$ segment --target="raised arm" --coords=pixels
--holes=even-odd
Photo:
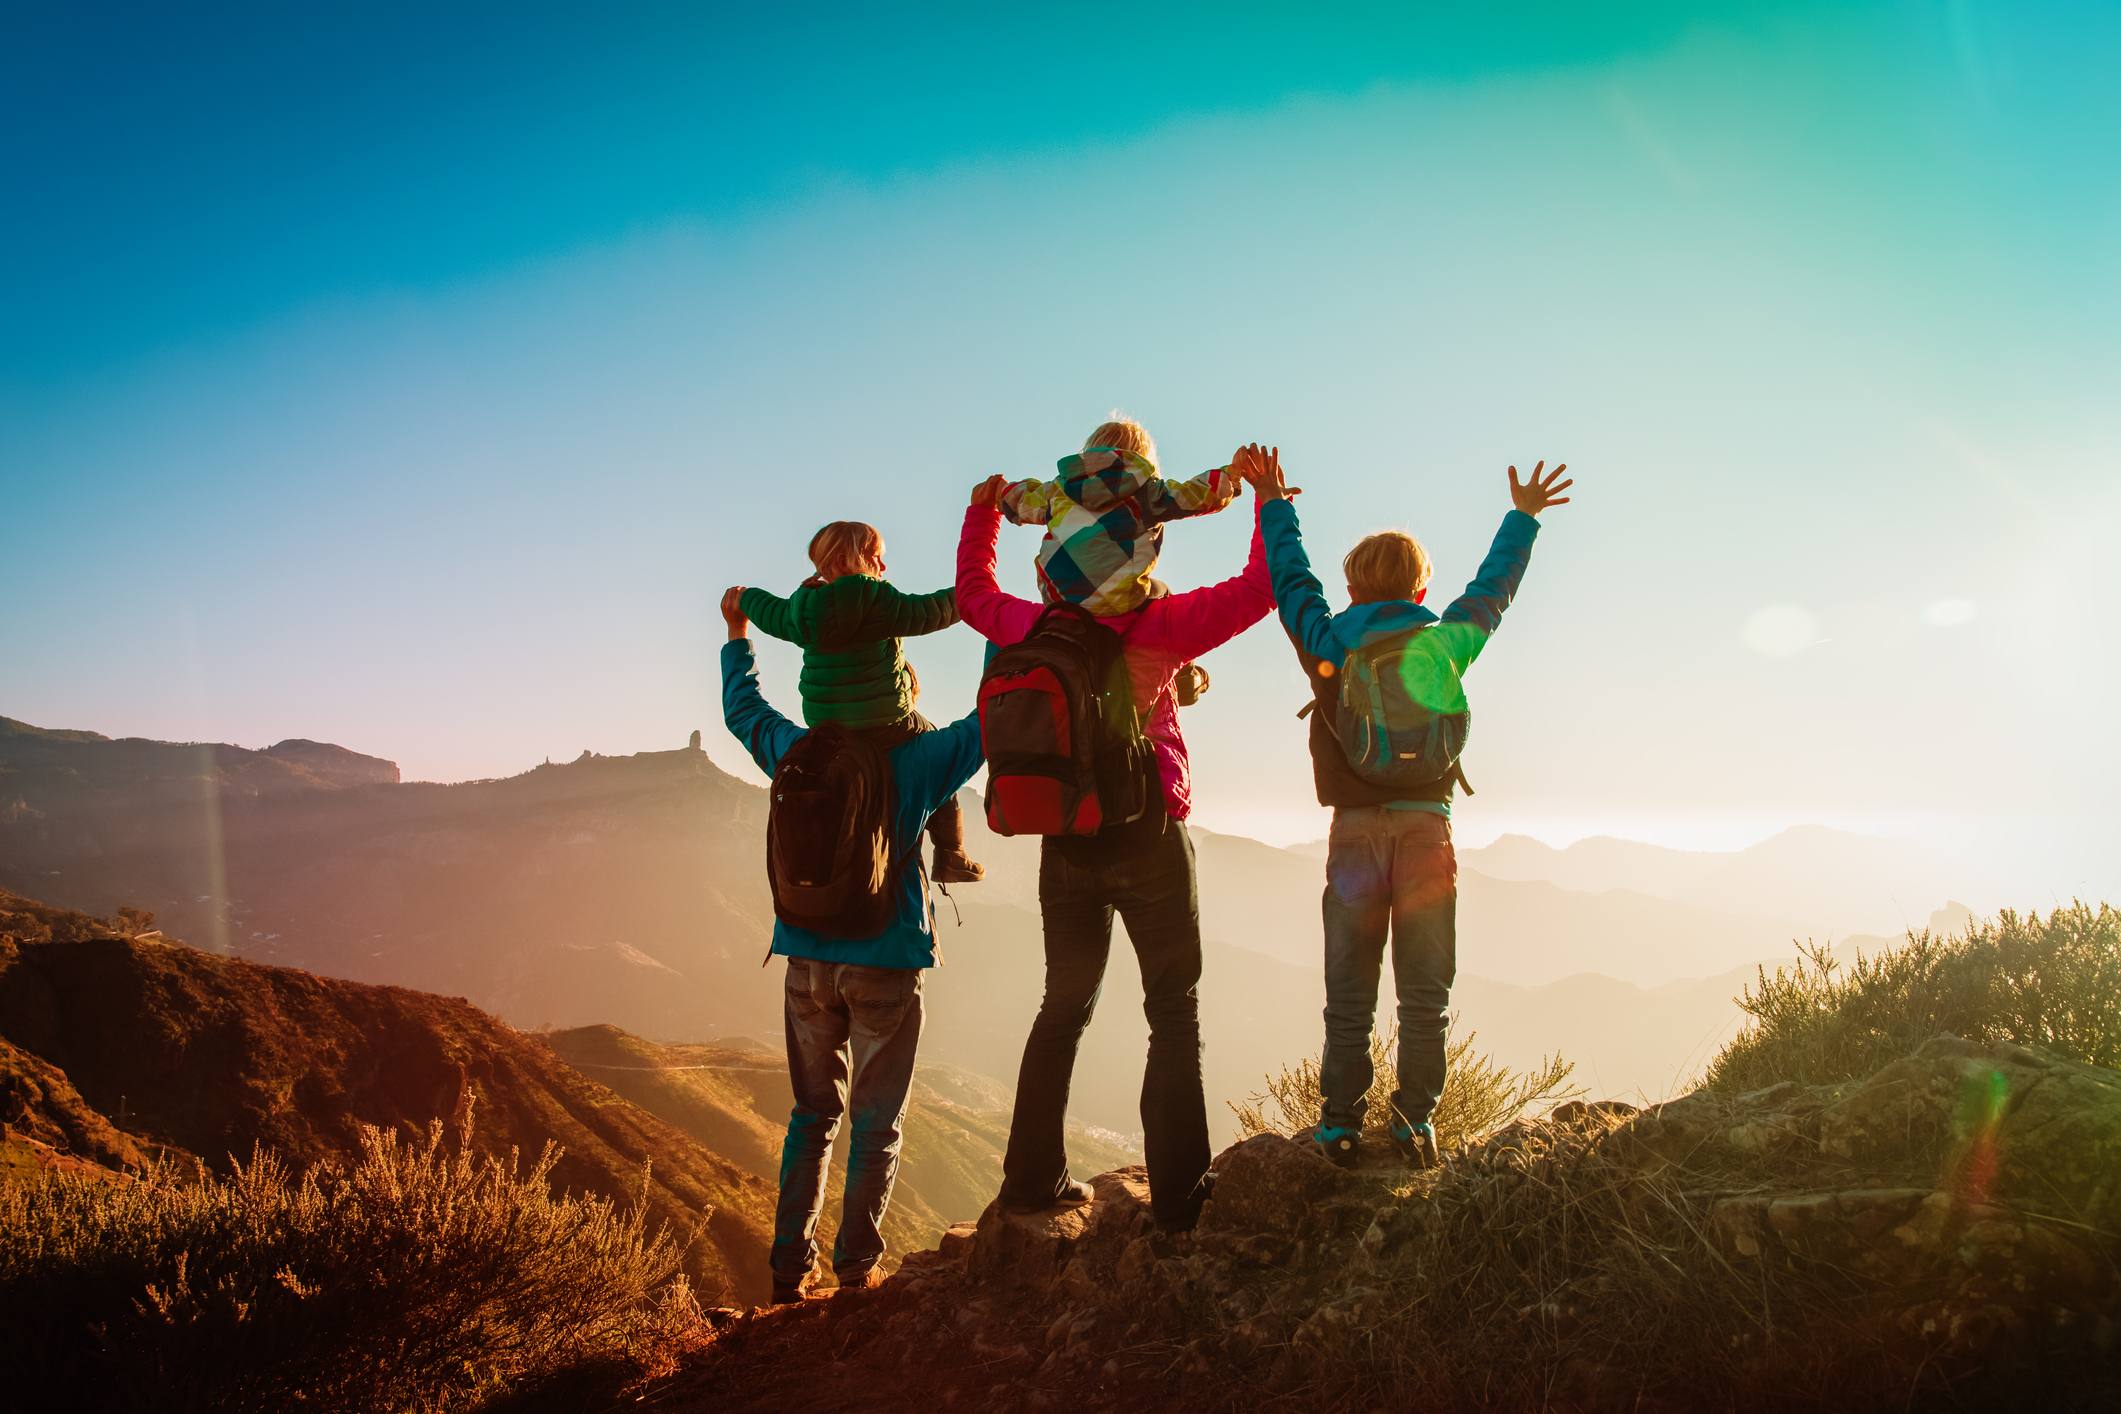
[[[722,649],[724,727],[738,740],[762,771],[771,776],[785,753],[805,730],[775,711],[765,700],[759,687],[754,653],[749,639],[738,637],[726,642]]]
[[[1157,523],[1219,512],[1241,493],[1243,483],[1231,466],[1223,466],[1177,482],[1161,477],[1149,478],[1135,498],[1142,508],[1145,522]]]
[[[927,635],[950,627],[959,621],[954,587],[923,594],[907,594],[879,580],[876,592],[863,619],[861,638],[869,640],[893,637],[913,637]]]
[[[1526,483],[1520,483],[1514,465],[1507,470],[1514,509],[1507,513],[1473,582],[1442,614],[1439,627],[1452,660],[1461,670],[1477,657],[1488,637],[1494,633],[1519,587],[1539,528],[1538,513],[1551,506],[1565,504],[1572,498],[1557,494],[1573,485],[1573,480],[1562,480],[1563,463],[1542,478],[1543,460]]]
[[[1057,480],[1027,479],[1006,483],[997,494],[996,507],[1013,524],[1047,524],[1051,519],[1055,505],[1061,501],[1061,483]]]
[[[1305,653],[1337,663],[1347,649],[1335,638],[1331,626],[1332,612],[1322,585],[1311,568],[1301,538],[1298,519],[1292,502],[1286,499],[1262,500],[1260,514],[1275,602],[1285,629]]]
[[[1272,611],[1274,600],[1258,516],[1244,569],[1230,579],[1162,600],[1162,629],[1169,651],[1180,661],[1198,657],[1243,632]]]
[[[1505,516],[1473,581],[1439,616],[1444,623],[1466,622],[1488,633],[1494,633],[1520,585],[1539,526],[1536,518],[1514,509]]]
[[[1039,605],[1001,591],[996,576],[996,545],[1002,516],[994,502],[1006,482],[998,475],[976,489],[964,521],[958,554],[956,604],[962,620],[991,641],[1004,646],[1020,641],[1029,631],[1042,610]]]
[[[743,590],[741,598],[742,611],[760,631],[780,640],[801,643],[790,602],[762,588],[752,587]]]

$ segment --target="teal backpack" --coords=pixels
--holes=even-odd
[[[1317,664],[1322,677],[1339,679],[1330,724],[1352,769],[1363,781],[1382,787],[1412,789],[1452,776],[1470,796],[1459,761],[1470,732],[1470,710],[1447,645],[1450,626],[1432,622],[1388,635],[1348,653],[1336,673],[1328,661]],[[1313,704],[1323,706],[1324,690]]]

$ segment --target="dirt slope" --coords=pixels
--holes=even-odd
[[[694,1239],[690,1269],[705,1292],[756,1300],[769,1290],[765,1262],[774,1191],[768,1184],[563,1062],[542,1038],[514,1031],[461,999],[349,982],[209,955],[182,945],[118,937],[119,920],[62,919],[52,931],[91,935],[75,942],[27,942],[0,930],[0,1037],[9,1043],[4,1084],[31,1138],[53,1129],[85,1153],[122,1163],[125,1142],[167,1145],[224,1170],[262,1142],[299,1164],[350,1155],[362,1123],[422,1134],[436,1118],[455,1126],[474,1115],[473,1147],[504,1156],[512,1147],[534,1157],[549,1140],[566,1149],[554,1179],[565,1188],[630,1199],[642,1191],[642,1165],[652,1165],[646,1196],[652,1212]],[[113,1138],[69,1110],[69,1089],[91,1112],[125,1131]],[[0,893],[0,915],[32,917],[26,901]]]

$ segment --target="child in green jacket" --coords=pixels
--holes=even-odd
[[[884,580],[884,541],[879,531],[863,522],[840,521],[826,525],[815,534],[807,552],[816,572],[785,600],[757,587],[743,589],[740,607],[756,629],[804,649],[799,687],[804,720],[809,727],[832,721],[864,734],[885,750],[934,727],[913,710],[914,678],[901,650],[901,638],[938,632],[958,622],[954,587],[922,595],[903,594]],[[954,797],[931,815],[926,830],[934,846],[933,878],[940,883],[979,882],[985,870],[964,853],[962,810]]]

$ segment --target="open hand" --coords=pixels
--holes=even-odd
[[[1543,460],[1536,464],[1528,482],[1520,484],[1516,467],[1512,466],[1508,469],[1511,498],[1516,509],[1528,515],[1536,516],[1547,507],[1566,503],[1572,498],[1555,494],[1573,485],[1573,480],[1560,480],[1561,473],[1566,469],[1566,464],[1558,464],[1542,483],[1540,474],[1544,466]]]
[[[978,484],[972,489],[970,505],[974,507],[998,508],[1002,494],[1010,484],[1009,479],[1001,474],[996,474]]]
[[[1278,460],[1278,447],[1263,448],[1256,444],[1248,444],[1238,450],[1232,464],[1238,475],[1251,483],[1256,494],[1263,500],[1282,500],[1301,494],[1301,488],[1287,487]]]
[[[726,590],[720,601],[720,609],[728,628],[730,641],[742,640],[748,636],[748,618],[741,609],[740,605],[746,586],[733,586]]]

